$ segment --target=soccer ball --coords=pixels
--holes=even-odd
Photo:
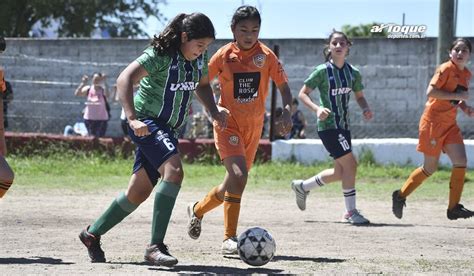
[[[268,231],[262,228],[258,227],[254,227],[248,229],[238,236],[238,252],[241,260],[250,265],[255,266],[260,266],[264,265],[270,261],[274,256],[276,249],[276,245],[275,241],[271,235]]]

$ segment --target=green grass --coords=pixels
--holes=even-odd
[[[103,189],[126,189],[131,172],[134,159],[107,156],[96,154],[89,155],[67,152],[62,154],[30,156],[26,157],[18,155],[9,156],[8,161],[16,173],[15,189],[21,190],[54,189],[90,192]],[[290,180],[297,178],[304,179],[312,176],[323,169],[331,168],[331,163],[321,163],[308,166],[295,163],[272,163],[256,164],[251,171],[246,190],[278,190],[282,191],[288,190]],[[357,185],[358,194],[363,197],[370,197],[376,199],[386,198],[395,189],[400,188],[414,167],[404,166],[382,166],[374,164],[370,161],[362,161],[358,168]],[[198,189],[207,190],[223,181],[225,171],[222,165],[195,163],[184,163],[185,179],[182,187],[188,189]],[[442,168],[422,185],[413,196],[428,199],[442,198],[447,196],[450,173],[449,168]],[[317,191],[323,195],[330,196],[340,196],[341,192],[340,184],[331,184]],[[468,174],[463,197],[474,197],[474,191],[471,187]]]

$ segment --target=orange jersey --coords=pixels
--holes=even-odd
[[[434,88],[454,93],[459,85],[468,90],[471,75],[470,71],[466,68],[460,70],[451,60],[440,65],[437,69],[430,83]],[[424,111],[423,117],[429,120],[448,123],[455,123],[456,118],[457,105],[452,104],[450,100],[446,100],[429,97],[426,107]]]
[[[0,67],[0,93],[2,93],[6,91],[6,84],[4,78],[4,73],[3,68]]]
[[[265,103],[268,93],[269,81],[270,77],[278,86],[288,81],[287,76],[276,55],[266,46],[262,43],[258,42],[249,50],[240,50],[233,41],[220,48],[211,58],[209,64],[209,79],[212,80],[217,76],[221,87],[221,96],[218,104],[228,109],[231,113],[230,120],[235,122],[239,126],[247,126],[251,125],[261,127],[263,124],[265,109]]]

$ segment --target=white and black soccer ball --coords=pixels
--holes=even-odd
[[[264,265],[270,261],[274,256],[276,249],[276,245],[275,241],[271,235],[268,231],[262,228],[258,227],[254,227],[248,229],[238,236],[238,252],[241,260],[250,265],[255,266],[260,266]]]

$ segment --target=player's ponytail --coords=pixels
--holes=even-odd
[[[174,55],[179,50],[181,43],[181,32],[186,32],[188,40],[206,38],[210,38],[215,39],[215,31],[211,20],[205,15],[201,13],[186,14],[182,13],[176,16],[165,28],[158,36],[155,35],[151,43],[158,55]]]
[[[346,41],[348,46],[352,46],[352,41],[350,40],[349,39],[346,34],[340,31],[335,31],[337,30],[333,29],[331,34],[330,34],[326,44],[323,50],[323,54],[326,62],[330,60],[331,56],[331,53],[329,47],[330,42],[333,36],[337,34],[343,36]],[[349,50],[351,49],[348,49],[347,55],[349,54]]]

